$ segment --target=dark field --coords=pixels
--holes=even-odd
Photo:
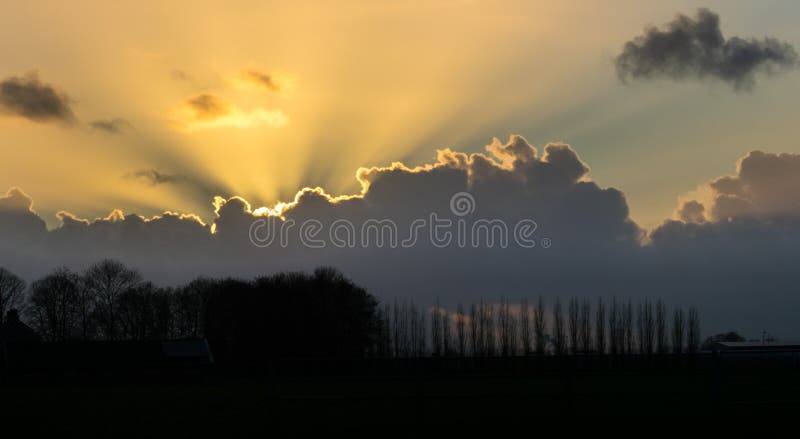
[[[571,357],[466,359],[364,360],[342,361],[288,360],[260,366],[193,370],[118,370],[101,373],[82,373],[8,376],[2,390],[2,417],[20,422],[32,430],[91,431],[145,435],[170,432],[180,436],[238,431],[291,433],[302,431],[359,429],[392,433],[411,433],[429,425],[450,428],[524,426],[543,416],[737,416],[789,414],[800,408],[800,370],[796,353],[766,357],[715,357],[711,356],[652,358]]]

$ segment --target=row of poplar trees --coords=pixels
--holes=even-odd
[[[378,355],[391,357],[446,356],[473,356],[478,357],[555,354],[607,354],[618,355],[640,353],[645,355],[696,353],[700,346],[700,320],[697,308],[691,307],[687,310],[677,307],[669,311],[663,301],[645,299],[636,303],[632,301],[600,298],[593,300],[574,297],[563,303],[557,298],[549,308],[541,296],[532,305],[525,298],[514,304],[503,298],[498,303],[481,300],[471,304],[466,308],[460,303],[454,312],[436,304],[428,309],[421,309],[409,301],[385,303],[378,312],[383,325],[378,343]]]

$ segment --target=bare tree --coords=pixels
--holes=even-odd
[[[557,298],[552,311],[553,315],[553,342],[554,352],[558,355],[563,355],[566,351],[566,337],[564,325],[562,308],[560,300]]]
[[[518,324],[517,313],[513,308],[508,300],[504,298],[505,327],[505,352],[505,356],[513,356],[517,354],[518,346]]]
[[[495,356],[497,347],[496,340],[497,333],[496,330],[496,320],[494,304],[490,303],[485,306],[485,347],[486,355],[491,356]]]
[[[507,309],[506,307],[505,298],[501,296],[500,302],[497,315],[497,327],[500,356],[507,356],[508,352],[508,332],[507,334],[508,326]]]
[[[655,316],[656,346],[657,344],[656,351],[662,355],[668,353],[667,328],[666,318],[667,312],[666,307],[662,300],[659,299],[656,304]]]
[[[519,331],[518,312],[516,311],[507,303],[508,308],[508,326],[509,334],[508,339],[509,349],[509,355],[514,356],[519,353]]]
[[[78,299],[80,282],[79,276],[64,268],[60,268],[49,275],[32,283],[30,289],[26,314],[36,330],[46,341],[61,341],[71,339],[79,324]]]
[[[463,306],[460,301],[457,306],[456,321],[456,330],[458,353],[459,356],[462,357],[466,356],[467,343],[466,334],[466,315],[465,317]]]
[[[606,348],[606,335],[605,304],[603,298],[598,298],[595,316],[595,349],[598,354],[605,354]]]
[[[5,322],[6,315],[10,309],[16,308],[23,304],[24,296],[24,292],[26,285],[22,279],[4,268],[0,267],[0,326]]]
[[[545,354],[546,350],[546,333],[545,310],[545,305],[543,297],[540,295],[537,301],[537,305],[534,310],[534,316],[533,314],[534,324],[535,346],[535,352],[539,355]]]
[[[672,353],[679,354],[683,353],[683,349],[685,340],[685,320],[683,310],[677,307],[673,312],[672,339]]]
[[[416,341],[413,354],[417,357],[423,357],[427,352],[426,336],[427,334],[426,326],[427,324],[426,313],[419,310],[414,305],[414,314],[417,316],[415,328],[415,339]]]
[[[512,355],[512,341],[511,339],[513,335],[512,324],[512,318],[509,304],[505,297],[501,297],[501,299],[498,311],[498,327],[500,346],[500,351],[502,356],[508,356]]]
[[[173,316],[175,323],[175,335],[179,338],[198,338],[204,335],[203,321],[206,308],[209,288],[212,282],[208,279],[198,278],[179,288],[173,293],[171,303]],[[386,350],[382,355],[388,355],[389,344],[391,340],[389,333],[390,309],[389,304],[384,304],[380,321],[386,322],[383,326],[383,346]]]
[[[700,325],[699,314],[696,307],[690,307],[688,312],[687,325],[687,352],[690,354],[695,354],[699,350],[701,337],[700,332]]]
[[[116,318],[118,325],[118,338],[131,340],[165,339],[170,331],[172,322],[169,310],[169,292],[158,288],[148,281],[126,290],[120,296],[117,303]]]
[[[470,310],[469,329],[471,349],[471,355],[476,356],[480,355],[479,340],[480,340],[479,336],[478,325],[479,323],[478,308],[474,301],[471,303]]]
[[[622,329],[620,308],[616,298],[612,298],[612,300],[608,318],[609,334],[609,350],[612,355],[618,355],[623,349],[623,345],[624,333]]]
[[[82,340],[89,340],[95,338],[97,332],[98,320],[96,310],[98,301],[96,289],[88,288],[85,275],[79,278],[80,286],[78,294],[78,304],[79,324],[80,336]]]
[[[532,335],[531,320],[528,302],[526,298],[520,301],[519,312],[520,337],[521,349],[524,355],[529,355],[532,351]]]
[[[394,353],[394,357],[397,358],[401,356],[401,351],[402,347],[400,341],[403,330],[403,320],[401,317],[401,308],[395,298],[393,305],[391,315],[391,320],[392,346]]]
[[[442,354],[448,356],[452,354],[452,341],[450,320],[450,316],[448,311],[445,307],[441,311],[442,326],[441,327],[442,335],[441,333],[442,343]]]
[[[580,345],[579,338],[580,331],[579,327],[580,321],[580,315],[579,302],[576,297],[571,297],[568,306],[568,317],[567,322],[569,337],[569,353],[575,354],[578,350]]]
[[[405,356],[412,357],[417,355],[420,334],[419,333],[419,313],[414,303],[410,301],[406,301],[404,304],[404,310],[403,314],[406,318],[407,323],[403,341]]]
[[[587,353],[591,352],[592,341],[591,334],[592,336],[591,325],[591,303],[588,298],[585,298],[581,304],[579,327],[580,348],[582,352]]]
[[[650,355],[654,352],[654,343],[655,329],[652,304],[647,298],[639,304],[637,311],[637,326],[639,342],[639,349],[640,353]]]
[[[487,331],[487,307],[482,299],[480,300],[477,310],[478,314],[477,333],[477,343],[479,356],[484,356],[488,355],[487,346],[487,338],[488,340]]]
[[[431,346],[433,355],[438,356],[443,355],[442,334],[442,320],[440,314],[440,308],[439,301],[438,298],[431,312]]]
[[[125,292],[139,285],[142,281],[141,275],[137,271],[129,269],[121,263],[113,260],[104,260],[91,266],[84,274],[84,287],[97,301],[96,309],[103,337],[112,340],[118,338],[118,320],[117,309],[120,296]]]
[[[377,345],[377,355],[380,357],[390,357],[392,353],[391,342],[390,316],[391,310],[389,303],[383,303],[377,311],[377,318],[381,325]],[[190,331],[186,329],[186,319],[177,317],[178,311],[181,307],[177,305],[172,313],[176,315],[176,321],[178,338],[183,338],[182,334],[185,334]],[[173,304],[179,300],[175,296]],[[181,294],[179,289],[176,296]]]
[[[629,354],[633,353],[634,347],[634,333],[633,310],[632,302],[629,300],[624,304],[623,311],[623,319],[624,341],[624,353],[629,355]]]

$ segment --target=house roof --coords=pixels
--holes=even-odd
[[[27,325],[20,321],[18,312],[14,308],[7,313],[6,318],[2,325],[0,325],[0,341],[17,342],[33,342],[41,340],[37,333]]]

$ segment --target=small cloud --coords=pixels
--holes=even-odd
[[[152,186],[156,186],[164,184],[173,184],[182,182],[186,180],[186,177],[181,175],[163,173],[154,169],[141,169],[128,174],[125,177],[130,179],[144,182]]]
[[[262,125],[278,127],[288,124],[288,118],[282,110],[268,110],[261,108],[257,108],[250,110],[244,110],[213,95],[207,94],[202,94],[186,100],[173,114],[173,120],[179,128],[188,131],[199,129],[223,127],[237,127],[241,128]]]
[[[202,94],[186,100],[186,105],[193,113],[196,119],[203,120],[210,120],[229,115],[232,111],[232,106],[220,99],[210,94]]]
[[[183,70],[177,69],[173,69],[170,73],[171,77],[174,81],[183,82],[194,82],[195,78],[187,72]]]
[[[56,121],[71,125],[75,122],[76,118],[70,106],[70,100],[68,96],[51,85],[40,81],[36,71],[29,73],[22,77],[10,77],[0,82],[0,112],[22,117],[32,121],[41,123],[45,122]]]
[[[281,90],[280,86],[276,81],[275,77],[264,72],[254,69],[245,69],[240,74],[240,80],[261,89],[273,92],[277,92]]]
[[[690,200],[682,204],[677,213],[678,219],[684,222],[691,223],[701,223],[705,221],[705,206],[701,203],[695,200]]]
[[[91,128],[96,130],[103,131],[110,134],[120,134],[133,126],[130,123],[124,119],[120,118],[116,118],[114,119],[101,119],[93,121],[90,124]]]
[[[623,50],[615,59],[618,77],[624,82],[629,79],[671,78],[676,81],[712,77],[732,84],[736,90],[751,90],[755,84],[755,74],[760,72],[768,75],[798,67],[798,57],[793,45],[770,37],[762,39],[733,37],[726,39],[721,32],[719,16],[707,9],[699,9],[694,18],[680,14],[662,29],[654,26],[645,29],[643,34],[625,43]]]
[[[292,75],[282,72],[269,72],[256,68],[246,68],[238,72],[232,79],[231,83],[234,87],[245,90],[265,91],[279,96],[285,98],[289,97],[295,85],[295,79]]]

